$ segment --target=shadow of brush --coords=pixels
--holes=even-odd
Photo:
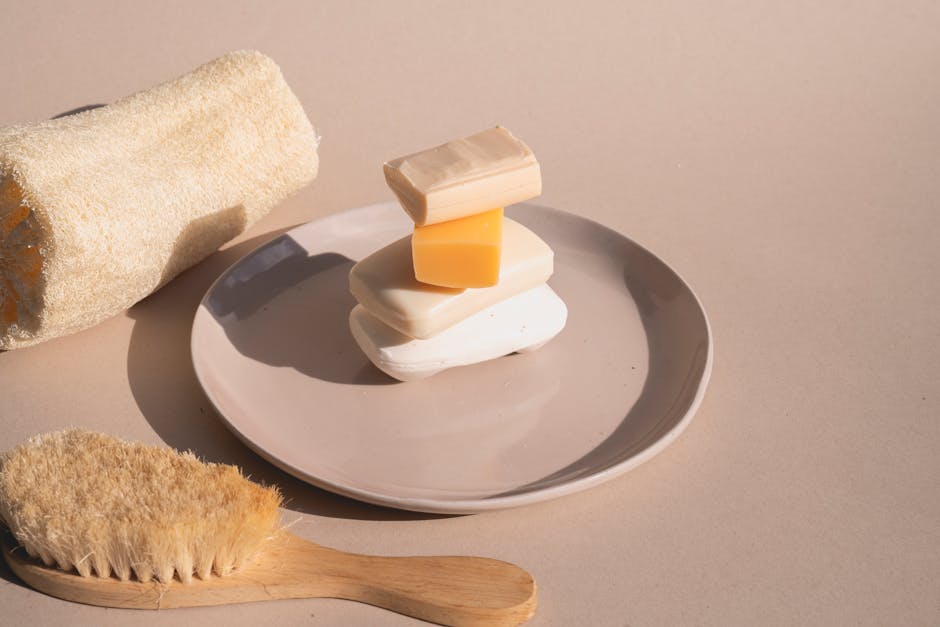
[[[22,581],[13,573],[6,561],[6,559],[0,559],[0,579],[16,585],[24,585]],[[0,518],[0,539],[4,544],[8,543],[12,546],[15,546],[15,541],[8,541],[8,538],[12,538],[12,534]]]

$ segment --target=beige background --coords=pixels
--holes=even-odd
[[[0,125],[42,119],[85,104],[106,102],[176,75],[230,49],[256,47],[276,59],[323,136],[321,176],[229,249],[209,259],[130,311],[91,330],[34,348],[0,354],[0,450],[36,432],[77,424],[144,441],[191,447],[204,457],[242,464],[256,477],[283,485],[300,534],[329,545],[368,553],[476,553],[514,561],[534,572],[541,589],[536,625],[924,625],[940,623],[940,287],[940,7],[930,2],[503,3],[100,2],[4,3],[0,28],[3,49]],[[629,235],[671,263],[699,293],[711,318],[718,345],[712,383],[697,417],[678,441],[647,465],[595,490],[519,510],[439,519],[369,507],[305,486],[260,461],[230,435],[213,414],[192,374],[187,336],[195,307],[212,280],[231,262],[281,229],[337,211],[390,198],[379,169],[384,159],[497,123],[505,124],[532,146],[544,167],[543,203],[597,219]],[[415,621],[360,605],[335,600],[295,601],[148,614],[73,605],[27,590],[0,569],[0,624],[307,625],[409,625]]]

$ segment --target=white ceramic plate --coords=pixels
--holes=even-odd
[[[556,255],[551,285],[568,305],[569,323],[559,336],[537,352],[443,372],[426,380],[399,384],[373,367],[355,345],[346,320],[354,302],[347,289],[347,273],[355,261],[409,232],[412,225],[397,203],[385,203],[344,212],[300,226],[253,251],[228,269],[207,293],[196,314],[192,334],[192,354],[197,377],[219,414],[245,443],[275,465],[316,486],[371,503],[424,512],[467,513],[529,504],[585,489],[622,474],[658,453],[682,432],[701,401],[711,368],[713,344],[707,317],[689,286],[662,261],[629,239],[601,225],[562,211],[525,204],[512,207],[506,214],[530,227],[552,246]]]

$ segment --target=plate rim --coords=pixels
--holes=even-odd
[[[707,343],[705,364],[691,402],[683,415],[670,429],[648,446],[616,464],[585,476],[519,493],[481,498],[461,498],[450,500],[415,497],[401,497],[336,483],[313,475],[279,458],[255,442],[231,421],[219,405],[206,383],[196,352],[197,325],[202,315],[210,315],[207,301],[218,285],[244,260],[279,237],[354,213],[368,213],[396,206],[396,201],[384,201],[338,211],[297,225],[246,252],[222,271],[206,291],[196,309],[190,331],[190,357],[200,388],[225,426],[242,442],[265,460],[298,479],[324,490],[374,505],[419,512],[441,514],[469,514],[524,506],[587,490],[624,474],[653,458],[679,437],[691,422],[703,401],[712,371],[714,359],[714,335],[710,321],[701,299],[685,278],[663,259],[628,236],[591,218],[545,205],[527,202],[519,204],[536,210],[582,221],[625,240],[660,263],[674,275],[691,296],[704,322]]]

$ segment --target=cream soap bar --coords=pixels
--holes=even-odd
[[[425,339],[433,336],[478,312],[498,302],[544,283],[553,273],[553,251],[541,238],[524,226],[508,218],[503,218],[503,248],[501,257],[499,282],[493,287],[461,289],[434,286],[422,283],[415,278],[412,255],[411,236],[405,237],[379,250],[356,264],[350,272],[349,281],[351,293],[363,307],[386,324],[409,337]]]
[[[394,378],[404,381],[426,378],[446,369],[487,361],[515,352],[527,352],[541,347],[564,328],[567,318],[567,309],[564,303],[548,285],[543,284],[484,309],[430,339],[411,339],[386,325],[359,304],[351,311],[349,321],[353,337],[366,355],[377,367]]]
[[[523,143],[502,127],[496,127],[474,135],[384,163],[386,181],[416,225],[421,226],[456,219],[533,198],[541,194],[541,177],[539,165],[532,151]]]

